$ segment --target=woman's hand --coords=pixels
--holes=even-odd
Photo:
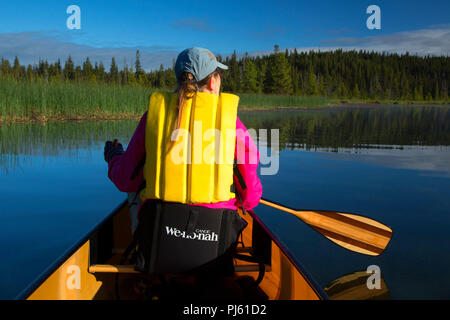
[[[107,163],[111,162],[110,161],[114,156],[123,154],[124,152],[122,144],[119,143],[117,139],[116,138],[113,142],[109,141],[108,140],[105,144],[104,151],[104,158]]]

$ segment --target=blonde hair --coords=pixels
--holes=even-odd
[[[200,81],[196,81],[191,73],[186,72],[182,74],[178,80],[177,87],[174,93],[178,93],[177,102],[177,108],[178,110],[176,122],[173,130],[177,130],[180,126],[182,115],[183,109],[182,111],[183,106],[188,99],[192,99],[195,95],[203,86],[207,85],[213,75],[214,76],[218,75],[222,76],[221,70],[218,68],[205,78]]]

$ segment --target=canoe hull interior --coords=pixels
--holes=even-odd
[[[118,266],[120,258],[132,239],[129,212],[127,202],[124,202],[106,219],[82,241],[71,250],[24,291],[18,298],[34,300],[73,300],[116,299],[115,282],[117,274],[120,274],[119,286],[121,299],[139,299],[137,287],[140,278],[148,281],[152,277],[133,270],[133,266]],[[267,299],[274,300],[309,300],[328,299],[323,291],[311,278],[287,250],[253,212],[241,216],[249,223],[242,235],[244,247],[240,244],[238,248],[240,254],[257,256],[265,265],[264,276],[258,287],[258,291]],[[235,259],[236,279],[257,279],[260,274],[260,266],[256,263]]]

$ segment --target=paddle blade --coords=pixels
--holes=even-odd
[[[376,256],[382,253],[390,241],[392,234],[392,230],[379,222],[369,218],[353,214],[327,211],[297,211],[293,214],[309,225],[315,230],[333,242],[349,250],[363,254]]]

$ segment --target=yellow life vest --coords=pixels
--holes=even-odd
[[[235,148],[237,108],[239,99],[236,95],[223,93],[216,95],[210,93],[198,92],[190,99],[186,100],[182,109],[181,122],[177,133],[173,132],[178,113],[177,106],[177,94],[156,92],[151,95],[148,110],[145,141],[146,157],[144,168],[145,189],[141,193],[141,199],[159,199],[170,202],[189,203],[212,203],[229,200],[236,197],[231,188],[233,184],[233,168]]]

